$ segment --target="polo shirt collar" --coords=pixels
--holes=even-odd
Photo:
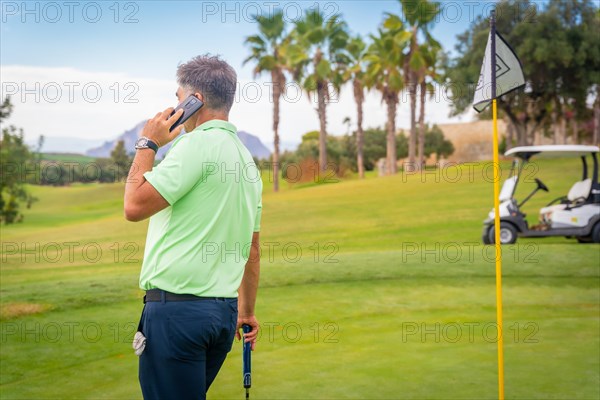
[[[193,130],[200,130],[204,131],[212,129],[221,129],[237,135],[237,129],[232,123],[222,120],[214,119],[205,122]]]

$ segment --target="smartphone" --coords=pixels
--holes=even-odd
[[[179,109],[183,109],[184,111],[177,121],[173,124],[169,130],[172,131],[177,127],[182,124],[186,121],[198,110],[203,107],[204,103],[194,95],[190,95],[181,103],[175,108],[171,114],[171,116],[175,114]]]

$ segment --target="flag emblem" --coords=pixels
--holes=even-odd
[[[503,38],[496,32],[496,36],[495,45],[496,49],[495,60],[495,77],[492,76],[492,59],[491,32],[489,36],[482,66],[474,97],[473,107],[477,112],[481,112],[491,103],[492,97],[492,82],[495,81],[496,91],[496,98],[524,86],[525,81],[520,61],[514,52]]]

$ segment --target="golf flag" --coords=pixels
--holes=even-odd
[[[514,52],[503,38],[495,31],[495,68],[496,98],[524,86],[525,81],[520,61]],[[491,56],[492,52],[492,33],[490,32],[486,48],[482,66],[474,97],[473,106],[477,112],[482,112],[491,102],[494,97],[491,83],[495,80],[492,76],[492,67],[493,61]]]
[[[497,119],[497,98],[525,85],[525,80],[520,62],[515,53],[501,36],[496,31],[495,9],[490,16],[490,32],[478,83],[475,91],[473,108],[478,112],[482,112],[491,102],[492,107],[493,149],[494,181],[494,241],[496,258],[495,262],[496,272],[496,316],[498,332],[497,348],[498,358],[498,400],[504,400],[504,364],[503,341],[502,284],[502,264],[500,207],[499,196],[500,191],[499,182],[501,175],[499,160],[499,147]]]

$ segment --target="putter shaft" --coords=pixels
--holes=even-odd
[[[242,338],[243,348],[243,385],[246,391],[246,399],[249,399],[249,389],[251,386],[251,342],[245,343],[243,338]],[[244,334],[251,332],[251,326],[244,324],[242,328]]]

